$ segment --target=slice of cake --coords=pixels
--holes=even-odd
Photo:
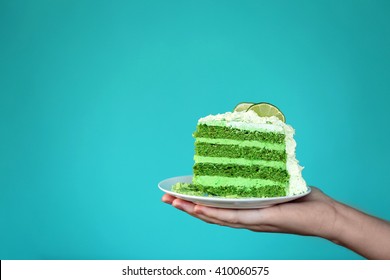
[[[293,138],[294,129],[275,116],[261,117],[255,108],[249,108],[247,111],[210,115],[199,120],[195,131],[193,135],[195,139],[195,151],[193,171],[193,183],[189,185],[177,184],[173,189],[174,191],[188,194],[240,198],[257,197],[261,198],[287,196],[303,193],[307,191],[307,186],[301,174],[302,169],[296,160],[295,153],[296,144]]]

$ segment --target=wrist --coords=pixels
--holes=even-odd
[[[327,206],[325,215],[326,219],[322,221],[322,225],[321,225],[319,234],[314,234],[331,241],[335,243],[340,245],[343,241],[343,233],[346,222],[346,217],[344,213],[346,210],[344,205],[330,198],[326,202]]]
[[[348,231],[352,230],[351,229],[351,222],[349,219],[348,211],[350,211],[349,207],[338,202],[333,200],[333,207],[335,212],[334,216],[333,223],[330,230],[325,238],[331,241],[336,244],[340,245],[345,246],[346,239],[349,234]]]
[[[327,239],[337,244],[348,248],[369,259],[388,259],[390,256],[390,226],[387,222],[380,220],[341,203],[335,201],[336,217],[334,227],[331,234],[329,235]]]

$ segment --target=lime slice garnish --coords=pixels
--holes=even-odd
[[[265,103],[258,103],[251,106],[247,109],[247,111],[251,111],[249,110],[256,112],[258,116],[263,117],[269,117],[274,116],[284,122],[286,121],[285,117],[281,111],[275,106],[271,104],[267,103],[263,102]]]
[[[240,103],[235,107],[233,111],[236,112],[248,111],[246,110],[251,106],[255,104],[256,103],[247,102],[244,102]]]

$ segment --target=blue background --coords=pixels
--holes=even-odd
[[[358,259],[362,257],[328,241],[313,237],[251,232],[206,224],[160,202],[161,194],[156,184],[165,178],[192,173],[193,140],[192,135],[198,118],[209,114],[229,111],[240,101],[267,101],[279,107],[296,130],[297,157],[305,168],[303,173],[308,183],[319,187],[332,197],[384,219],[390,219],[389,198],[389,170],[390,14],[390,1],[51,1],[8,1],[0,0],[0,259]]]

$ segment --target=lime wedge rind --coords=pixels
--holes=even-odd
[[[257,103],[252,105],[248,107],[246,111],[253,111],[259,115],[257,116],[264,117],[269,117],[274,116],[281,120],[281,121],[286,122],[286,119],[284,115],[279,108],[278,109],[275,105],[265,102],[260,102],[262,103]]]
[[[233,111],[234,112],[240,112],[247,111],[249,107],[250,107],[256,103],[248,102],[242,102],[238,104],[237,104]]]

